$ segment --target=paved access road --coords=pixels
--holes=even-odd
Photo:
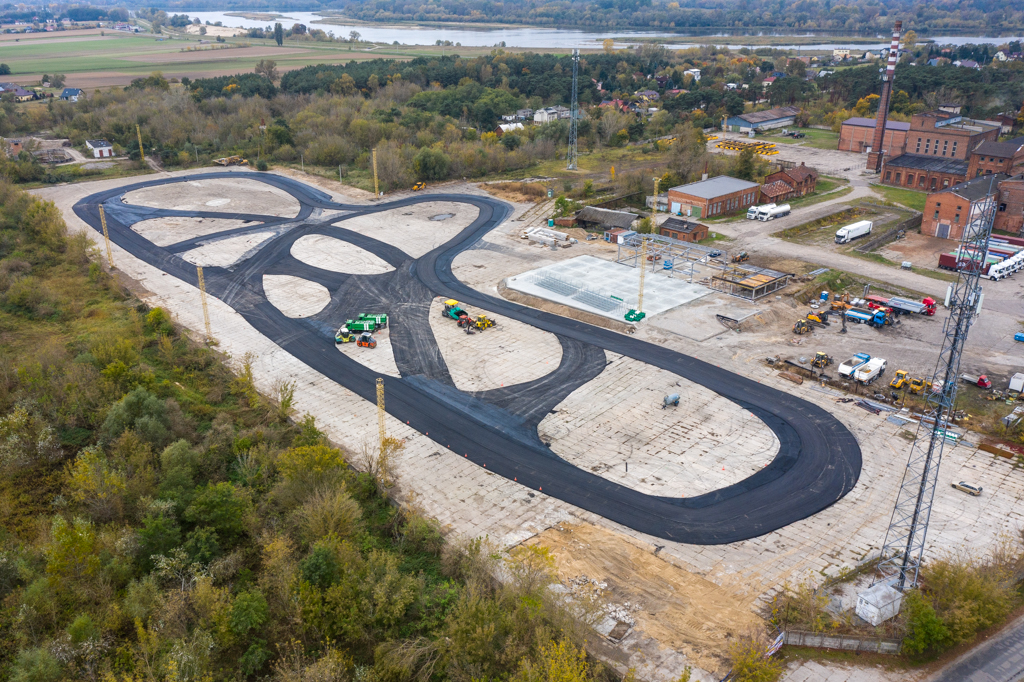
[[[827,411],[809,402],[686,355],[621,334],[482,294],[456,280],[450,268],[455,257],[503,222],[512,212],[508,205],[492,198],[470,195],[427,194],[374,205],[346,205],[333,202],[327,194],[287,177],[246,172],[245,178],[275,186],[294,196],[302,206],[294,218],[164,210],[127,205],[121,196],[134,190],[187,180],[183,177],[154,180],[91,195],[75,205],[76,215],[99,230],[98,205],[104,204],[111,240],[137,258],[196,287],[196,268],[177,255],[199,243],[250,232],[275,232],[252,256],[229,268],[204,267],[207,291],[232,307],[253,326],[299,360],[367,400],[374,402],[376,373],[334,349],[333,334],[338,324],[362,311],[389,313],[394,356],[403,378],[385,378],[388,413],[490,471],[641,532],[664,539],[691,544],[726,544],[762,535],[819,512],[845,496],[857,482],[861,469],[861,451],[850,431]],[[567,395],[602,371],[608,350],[663,368],[722,395],[763,420],[780,439],[780,452],[768,466],[739,483],[696,497],[681,499],[647,495],[573,466],[556,455],[538,439],[536,424]],[[437,296],[450,297],[555,334],[563,347],[562,363],[550,376],[518,386],[472,394],[456,390],[427,322],[430,301]],[[419,258],[411,258],[397,247],[343,228],[345,220],[357,215],[390,210],[428,201],[453,201],[477,206],[479,217],[447,243]],[[324,234],[358,245],[393,265],[396,271],[377,275],[351,275],[314,268],[290,256],[291,244],[306,234]],[[260,221],[247,226],[159,248],[131,229],[134,223],[151,218],[181,214]],[[333,300],[317,315],[303,319],[289,319],[267,301],[262,285],[263,274],[293,274],[325,285]],[[189,181],[240,176],[239,172],[224,171],[188,176]],[[323,209],[350,211],[324,220],[318,216]]]
[[[1024,618],[1022,618],[929,678],[927,682],[1018,682],[1024,679]]]

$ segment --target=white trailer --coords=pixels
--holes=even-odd
[[[855,380],[863,384],[869,384],[884,374],[887,364],[886,360],[879,358],[873,358],[854,371],[854,376]]]
[[[776,205],[773,203],[758,206],[757,205],[749,207],[746,216],[748,220],[758,219],[758,215],[761,210],[764,209],[774,208]]]
[[[762,221],[772,220],[789,214],[791,210],[791,206],[787,204],[780,205],[770,204],[770,208],[766,207],[762,207],[758,212],[758,219]]]
[[[837,230],[835,237],[835,243],[842,244],[847,243],[857,238],[870,234],[872,230],[873,225],[872,221],[863,220],[843,227]]]

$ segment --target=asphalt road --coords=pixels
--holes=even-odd
[[[254,255],[231,268],[204,267],[207,292],[231,306],[258,330],[307,365],[373,403],[377,374],[333,348],[333,331],[345,320],[366,309],[389,313],[392,341],[402,378],[385,378],[388,413],[495,473],[646,534],[687,544],[724,544],[760,536],[823,510],[851,491],[861,472],[861,453],[855,439],[843,424],[819,406],[696,359],[625,335],[479,293],[457,280],[451,270],[453,259],[510,216],[511,207],[493,198],[470,195],[428,194],[372,205],[345,205],[332,202],[329,195],[291,179],[270,174],[246,173],[246,178],[277,186],[297,198],[302,208],[294,219],[246,214],[242,219],[262,221],[224,234],[248,230],[276,232]],[[600,373],[606,363],[606,349],[667,370],[722,395],[762,419],[780,440],[780,451],[769,465],[743,481],[703,495],[685,498],[650,496],[570,465],[538,440],[536,425],[565,396]],[[431,301],[436,296],[450,297],[555,334],[565,350],[560,366],[546,378],[502,390],[468,394],[455,388],[426,319]],[[430,201],[453,201],[477,206],[479,217],[446,244],[415,260],[390,244],[344,229],[345,219]],[[75,214],[99,230],[98,204],[104,203],[111,240],[134,256],[196,287],[196,268],[177,255],[186,245],[156,246],[132,230],[131,225],[144,219],[184,213],[123,204],[121,197],[133,190],[186,180],[167,177],[90,195],[75,205]],[[289,255],[293,241],[308,234],[324,234],[356,244],[395,266],[396,271],[378,275],[348,275],[308,266]],[[268,302],[262,287],[263,274],[292,274],[326,285],[333,300],[318,315],[304,319],[289,319]],[[188,176],[192,180],[239,176],[237,172],[223,171]],[[351,212],[321,220],[317,209],[339,209]],[[207,235],[187,245],[213,242],[221,235]]]
[[[1018,682],[1024,679],[1024,619],[1018,619],[1012,625],[929,678],[927,682]]]

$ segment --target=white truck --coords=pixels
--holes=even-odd
[[[747,214],[746,216],[748,220],[753,220],[758,219],[758,215],[760,210],[765,209],[775,208],[776,204],[772,203],[759,206],[755,205],[748,208]]]
[[[787,204],[780,205],[770,204],[759,208],[757,216],[758,220],[765,221],[772,220],[789,214],[791,210],[791,206]]]
[[[838,230],[835,235],[835,243],[840,244],[848,243],[853,240],[871,233],[873,226],[872,221],[864,220],[843,227]]]
[[[852,357],[839,365],[838,372],[840,376],[851,378],[856,369],[868,362],[871,358],[867,353],[857,353]]]
[[[887,364],[886,360],[879,358],[873,358],[855,370],[854,375],[855,380],[863,384],[869,384],[884,374]]]

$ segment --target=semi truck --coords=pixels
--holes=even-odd
[[[865,353],[857,353],[852,357],[839,365],[838,372],[840,376],[852,378],[854,372],[860,367],[871,360],[871,356]]]
[[[763,209],[767,210],[775,208],[777,204],[771,203],[770,204],[760,205],[761,206],[756,205],[749,207],[746,216],[748,220],[754,220],[758,218],[758,213]]]
[[[873,226],[872,221],[864,220],[840,228],[835,235],[835,243],[842,244],[848,243],[853,240],[871,233]]]
[[[791,206],[787,204],[780,205],[770,204],[763,207],[758,210],[757,219],[761,221],[769,221],[789,214],[791,210]]]
[[[860,383],[865,384],[869,384],[884,374],[887,364],[886,360],[881,358],[873,358],[857,368],[854,373],[854,379]]]
[[[868,307],[872,309],[883,307],[891,308],[895,314],[922,314],[928,316],[934,316],[936,311],[936,301],[930,297],[926,297],[921,301],[914,301],[909,299],[898,297],[887,298],[875,295],[869,295],[866,299]]]

